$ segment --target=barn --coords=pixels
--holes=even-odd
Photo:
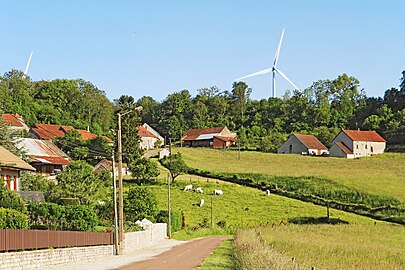
[[[327,147],[320,142],[316,137],[312,135],[300,134],[291,134],[287,140],[278,150],[277,154],[294,154],[311,155],[316,156],[323,155],[327,155],[328,151]]]

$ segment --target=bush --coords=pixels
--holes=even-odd
[[[31,204],[28,206],[28,210],[30,218],[31,223],[31,227],[38,226],[45,226],[49,229],[58,230],[56,229],[61,229],[61,224],[64,218],[65,207],[54,203],[42,203],[40,204]]]
[[[69,205],[65,207],[65,219],[66,221],[62,229],[77,231],[90,231],[96,224],[97,226],[98,219],[96,214],[91,207],[83,205]]]
[[[0,208],[0,229],[28,229],[28,216],[17,211],[12,209],[8,209]]]
[[[171,231],[172,233],[178,231],[182,229],[182,215],[180,211],[171,211]],[[156,222],[164,223],[168,223],[168,211],[166,210],[161,210],[157,216],[156,218]]]
[[[11,191],[1,183],[0,184],[0,208],[6,208],[13,209],[17,211],[25,214],[27,212],[27,208],[23,200],[15,191]]]
[[[155,195],[147,190],[147,189],[136,186],[132,186],[134,187],[130,187],[128,194],[124,197],[124,209],[126,213],[126,220],[132,221],[141,220],[146,218],[154,222],[159,210],[158,211],[157,201]]]

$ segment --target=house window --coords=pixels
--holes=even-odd
[[[368,145],[366,143],[365,148],[366,149],[368,149]]]
[[[373,152],[373,146],[371,146],[371,152]]]
[[[359,149],[359,145],[357,143],[356,145],[356,149]]]
[[[292,147],[294,146],[290,145],[289,148],[289,153],[292,153]]]

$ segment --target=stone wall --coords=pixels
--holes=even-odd
[[[66,264],[82,260],[86,261],[87,260],[102,257],[113,256],[113,245],[107,245],[105,246],[83,247],[65,248],[51,249],[30,251],[12,252],[0,253],[0,270],[17,269],[32,269],[37,268],[44,269],[49,266],[59,264]]]
[[[167,223],[155,223],[148,229],[144,231],[133,232],[129,233],[125,233],[124,246],[124,253],[130,253],[135,250],[147,246],[156,241],[164,239],[167,237]]]

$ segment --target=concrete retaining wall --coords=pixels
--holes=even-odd
[[[156,241],[167,238],[167,223],[157,223],[152,225],[148,230],[128,233],[125,234],[124,245],[124,254],[130,253],[135,250],[149,245]]]
[[[23,269],[45,269],[50,266],[61,264],[65,265],[73,262],[82,261],[88,261],[100,258],[113,257],[114,249],[113,245],[107,245],[105,246],[81,247],[68,248],[48,249],[31,251],[11,252],[0,253],[0,270],[5,270],[14,269],[18,270]],[[125,232],[124,253],[134,252],[135,250],[149,245],[156,241],[167,238],[167,227],[166,223],[158,223],[152,225],[148,230],[136,232],[126,233]]]
[[[0,253],[0,270],[19,269],[32,269],[36,268],[45,269],[49,266],[59,264],[66,264],[82,260],[94,259],[100,257],[113,256],[113,245],[108,245],[104,246],[84,247],[65,248],[51,249],[31,251],[13,252]]]

